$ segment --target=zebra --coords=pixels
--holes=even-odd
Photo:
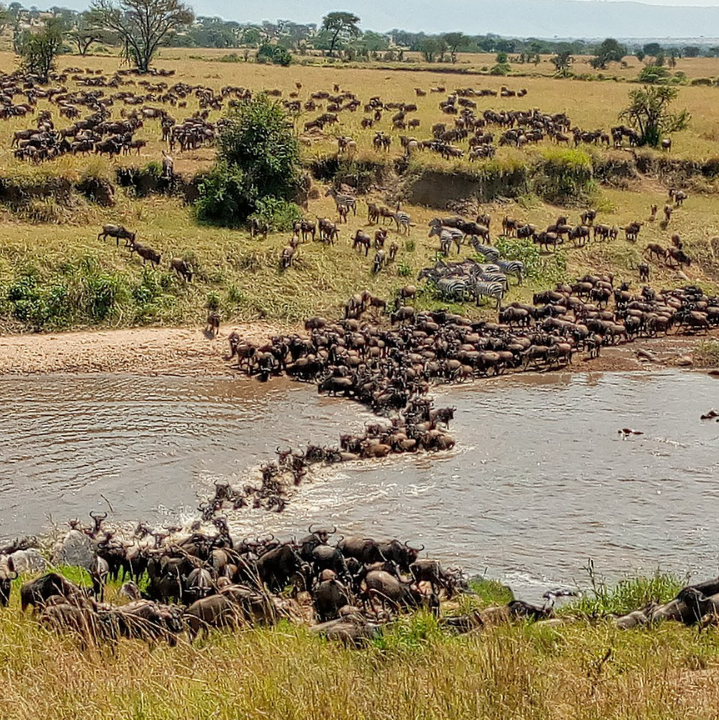
[[[499,282],[494,282],[476,281],[471,289],[476,299],[477,306],[479,306],[480,298],[485,297],[496,299],[496,308],[499,309],[504,295],[504,286]]]
[[[464,300],[465,296],[469,289],[467,281],[465,279],[453,277],[439,279],[436,284],[438,291],[444,300],[453,299],[460,301]]]
[[[506,274],[499,272],[495,272],[491,273],[481,273],[479,277],[479,281],[490,283],[500,283],[503,287],[505,293],[508,289],[508,280]]]
[[[409,214],[405,212],[401,211],[394,212],[394,219],[397,226],[397,231],[402,233],[406,232],[409,237],[410,232],[411,222],[411,218]]]
[[[511,275],[516,277],[520,286],[523,282],[524,265],[521,261],[515,260],[504,260],[498,259],[496,262],[500,270],[508,276]]]
[[[479,255],[481,255],[487,260],[491,262],[496,262],[499,258],[499,253],[495,248],[481,244],[476,236],[472,236],[470,243],[475,252]]]
[[[464,238],[464,234],[459,229],[447,226],[441,226],[437,224],[432,224],[429,234],[430,238],[434,236],[439,236],[441,251],[448,256],[452,241],[456,244],[458,254],[460,251],[460,247]]]
[[[351,195],[338,193],[334,188],[330,187],[326,190],[325,196],[331,196],[334,200],[337,207],[343,206],[352,210],[355,217],[357,213],[357,199]]]

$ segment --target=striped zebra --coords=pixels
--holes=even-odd
[[[521,261],[515,260],[504,260],[498,259],[496,262],[500,270],[508,276],[512,275],[517,278],[519,284],[523,284],[524,265]]]
[[[334,188],[330,187],[326,190],[325,196],[330,196],[333,198],[338,209],[342,206],[352,210],[353,213],[356,217],[357,211],[357,199],[351,195],[338,193]]]
[[[468,283],[465,279],[453,277],[441,278],[436,284],[438,290],[443,300],[454,300],[460,302],[464,301],[466,293],[470,290]]]
[[[464,234],[459,229],[447,226],[441,226],[437,224],[432,224],[429,234],[430,238],[434,236],[439,236],[440,240],[440,249],[443,254],[448,255],[453,241],[456,245],[458,254],[460,252],[460,248],[464,238]]]
[[[500,266],[497,264],[490,263],[488,264],[477,264],[476,266],[478,274],[489,273],[497,273],[501,272]]]
[[[481,297],[493,298],[496,302],[496,308],[499,309],[504,293],[504,286],[498,282],[494,282],[476,281],[471,289],[476,299],[477,306],[479,306]]]
[[[484,282],[491,283],[500,283],[502,286],[505,293],[508,289],[508,280],[506,274],[499,272],[493,272],[491,273],[483,273],[479,276],[479,280]]]
[[[499,258],[499,253],[495,248],[481,244],[476,236],[472,236],[470,243],[475,252],[479,255],[481,255],[487,260],[491,262],[496,262]]]
[[[409,214],[402,211],[398,211],[394,213],[394,219],[397,226],[397,231],[401,233],[405,233],[409,236],[410,232],[411,222],[411,218]]]

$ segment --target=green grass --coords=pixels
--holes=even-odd
[[[701,367],[714,368],[719,367],[719,342],[715,339],[701,341],[697,346],[693,354],[695,365]]]

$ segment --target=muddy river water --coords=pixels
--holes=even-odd
[[[668,371],[655,373],[517,376],[479,384],[436,390],[437,403],[457,406],[452,432],[459,443],[450,454],[406,456],[368,464],[346,464],[302,486],[283,515],[247,511],[232,518],[239,532],[263,533],[270,529],[280,536],[299,532],[311,522],[335,524],[346,534],[398,537],[426,545],[436,557],[532,590],[552,584],[586,583],[585,567],[590,559],[606,579],[659,568],[698,577],[719,574],[719,534],[713,524],[719,512],[719,422],[701,422],[698,416],[719,404],[719,381],[703,374]],[[318,397],[314,387],[279,381],[263,385],[246,379],[58,375],[0,380],[0,539],[40,531],[93,510],[113,509],[112,519],[161,522],[192,514],[199,498],[210,494],[217,478],[239,484],[249,469],[273,454],[276,445],[336,444],[339,433],[359,429],[371,416],[353,402]],[[644,432],[624,440],[617,431],[625,426]]]

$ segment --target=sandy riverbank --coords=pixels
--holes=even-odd
[[[229,364],[222,360],[228,351],[227,337],[234,328],[250,341],[261,342],[279,332],[278,328],[264,323],[256,323],[251,325],[224,328],[216,338],[209,338],[202,330],[175,328],[147,328],[6,336],[0,337],[0,375],[46,374],[55,373],[131,373],[143,375],[185,375],[228,374]]]
[[[234,329],[251,342],[262,343],[273,335],[289,331],[267,323],[254,323],[249,325],[224,328],[216,338],[209,338],[202,330],[177,328],[147,328],[6,336],[0,336],[0,375],[48,374],[55,373],[131,373],[143,375],[222,375],[232,371],[222,357],[228,352],[227,337]],[[664,338],[643,339],[617,347],[603,348],[601,357],[590,361],[580,352],[570,369],[576,371],[631,371],[664,365],[668,366],[687,365],[697,337],[672,336]]]

